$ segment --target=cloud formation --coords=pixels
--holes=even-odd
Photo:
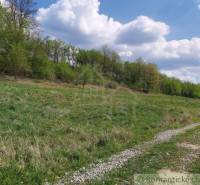
[[[157,22],[150,18],[145,16],[141,16],[131,22],[123,25],[119,31],[117,42],[119,44],[136,45],[145,43],[154,42],[162,38],[169,33],[169,26],[164,23],[160,22]]]
[[[108,44],[109,45],[114,43],[123,44],[140,44],[144,43],[153,42],[161,38],[165,35],[169,33],[169,27],[165,23],[157,22],[150,18],[145,16],[141,16],[131,22],[126,24],[122,24],[114,19],[107,16],[99,13],[99,9],[100,3],[98,0],[60,0],[55,4],[51,5],[49,8],[45,9],[41,8],[38,13],[37,18],[38,22],[40,23],[45,30],[46,33],[54,36],[56,35],[60,37],[66,41],[73,44],[77,44],[83,46],[100,46],[104,44]]]
[[[125,46],[120,48],[120,49],[128,52],[133,51],[133,55],[140,55],[145,56],[149,59],[162,60],[188,60],[188,62],[195,59],[200,60],[200,38],[193,38],[190,40],[186,39],[180,40],[176,40],[168,41],[164,38],[152,43],[145,43],[141,45],[134,45],[130,46],[124,45]]]
[[[194,66],[200,66],[200,38],[185,39],[168,41],[166,37],[170,32],[170,27],[166,23],[157,21],[147,16],[140,16],[133,20],[125,24],[123,24],[106,15],[100,13],[100,0],[59,0],[44,10],[44,8],[40,8],[36,17],[42,28],[45,34],[64,40],[69,43],[73,44],[80,47],[89,48],[98,48],[105,44],[116,50],[125,59],[133,60],[136,58],[141,56],[150,61],[158,64],[162,71],[169,75],[178,77],[184,80],[187,79],[195,82],[200,80],[197,76],[191,73],[196,69]]]
[[[113,43],[116,36],[117,31],[121,26],[120,22],[115,21],[107,16],[99,13],[99,6],[100,4],[98,0],[60,0],[55,4],[51,5],[48,9],[40,9],[38,13],[37,19],[44,29],[46,33],[55,36],[55,35],[63,39],[68,42],[81,46],[88,46],[92,47],[108,43]]]
[[[190,81],[194,83],[199,83],[200,81],[200,76],[199,74],[200,70],[200,66],[196,67],[183,67],[178,69],[172,70],[161,70],[162,73],[167,75],[168,76],[173,77],[177,77],[178,75],[179,79],[180,79],[184,81]]]

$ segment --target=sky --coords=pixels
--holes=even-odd
[[[195,83],[200,83],[200,0],[113,0],[38,0],[37,5],[39,10],[35,17],[39,23],[44,34],[55,38],[64,40],[67,43],[73,44],[78,47],[90,49],[91,48],[100,48],[104,45],[107,45],[114,50],[118,52],[123,59],[133,61],[138,57],[142,57],[147,61],[157,64],[160,70],[167,75],[176,77],[186,81],[191,81]]]

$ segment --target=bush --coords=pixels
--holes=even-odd
[[[173,78],[166,78],[162,80],[161,85],[161,92],[165,94],[171,95],[175,95],[180,96],[181,94],[182,88],[181,83],[182,82],[178,80]]]
[[[31,73],[31,69],[30,64],[28,61],[25,48],[24,47],[22,44],[12,44],[7,54],[9,56],[5,57],[0,57],[1,63],[0,67],[3,72],[14,75],[16,77],[17,75],[24,76],[27,74]]]
[[[197,85],[187,82],[185,83],[183,83],[182,86],[182,96],[184,96],[194,98],[200,97],[200,87]]]
[[[82,65],[79,69],[78,71],[79,75],[78,74],[77,80],[78,84],[82,84],[83,86],[83,87],[87,84],[99,85],[103,84],[104,78],[102,74],[98,71],[98,68],[94,67],[93,67],[90,65]]]
[[[75,72],[73,70],[67,63],[61,62],[62,63],[55,64],[55,73],[57,78],[63,81],[68,82],[73,81],[75,77]]]
[[[118,86],[116,82],[111,81],[111,82],[106,83],[105,86],[107,88],[113,89],[117,89],[117,85]]]
[[[42,52],[39,53],[35,56],[34,57],[32,63],[32,69],[33,77],[44,79],[52,80],[55,79],[55,74],[54,63],[49,61],[47,56]]]

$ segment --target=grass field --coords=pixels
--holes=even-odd
[[[157,133],[168,129],[181,127],[190,123],[199,121],[200,117],[200,100],[178,97],[167,96],[156,94],[149,94],[133,93],[126,89],[111,90],[98,87],[88,86],[84,89],[64,84],[59,84],[45,82],[24,80],[12,81],[1,79],[0,82],[0,177],[2,185],[12,185],[25,184],[31,185],[44,183],[45,181],[52,182],[56,181],[57,177],[63,176],[66,172],[70,173],[82,167],[106,158],[113,154],[143,142],[151,139]],[[116,182],[115,173],[112,178],[104,181],[109,184]],[[124,174],[127,170],[122,170],[123,177],[131,176],[131,174]],[[142,169],[144,163],[140,162],[138,169]],[[147,170],[152,170],[151,164]],[[193,169],[200,169],[194,166]],[[157,165],[157,163],[152,163],[152,165]],[[144,161],[145,157],[140,160]]]
[[[200,174],[200,150],[199,150],[196,158],[191,157],[195,154],[195,150],[180,147],[176,144],[181,143],[188,143],[200,147],[200,128],[190,131],[175,138],[169,142],[157,145],[152,149],[148,152],[140,157],[136,160],[130,160],[126,166],[119,170],[116,170],[111,173],[107,174],[102,181],[91,182],[90,185],[103,185],[101,184],[108,185],[134,185],[134,174],[145,174],[147,175],[152,174],[158,175],[160,170],[169,170],[174,173],[172,177],[176,177],[178,173],[189,173],[195,175]],[[200,180],[200,176],[198,175],[198,180],[190,185],[199,185]],[[154,185],[153,183],[148,185]],[[181,183],[176,183],[181,185]],[[162,183],[165,184],[167,183]]]

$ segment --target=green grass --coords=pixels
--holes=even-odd
[[[186,170],[184,171],[195,174],[200,174],[200,158],[196,159],[193,161],[189,161],[188,160],[189,164],[183,163],[182,159],[190,152],[190,149],[181,148],[177,146],[177,143],[189,143],[195,145],[200,145],[200,128],[196,128],[196,129],[189,131],[185,134],[180,135],[168,142],[161,144],[155,146],[149,151],[135,160],[129,160],[128,164],[121,169],[116,170],[106,175],[103,180],[99,181],[95,181],[87,184],[96,185],[121,185],[123,184],[130,185],[134,184],[134,174],[157,174],[158,171],[162,169],[168,169],[179,172],[182,171],[181,166],[186,165]]]
[[[61,177],[67,172],[72,172],[93,162],[104,159],[122,150],[151,139],[157,133],[161,131],[173,128],[181,127],[193,121],[199,121],[200,100],[180,97],[174,97],[155,94],[148,95],[121,90],[111,90],[89,86],[84,89],[67,85],[58,85],[45,82],[17,81],[0,80],[0,177],[2,185],[35,184],[41,184],[46,180],[50,182],[55,181],[57,176]]]

